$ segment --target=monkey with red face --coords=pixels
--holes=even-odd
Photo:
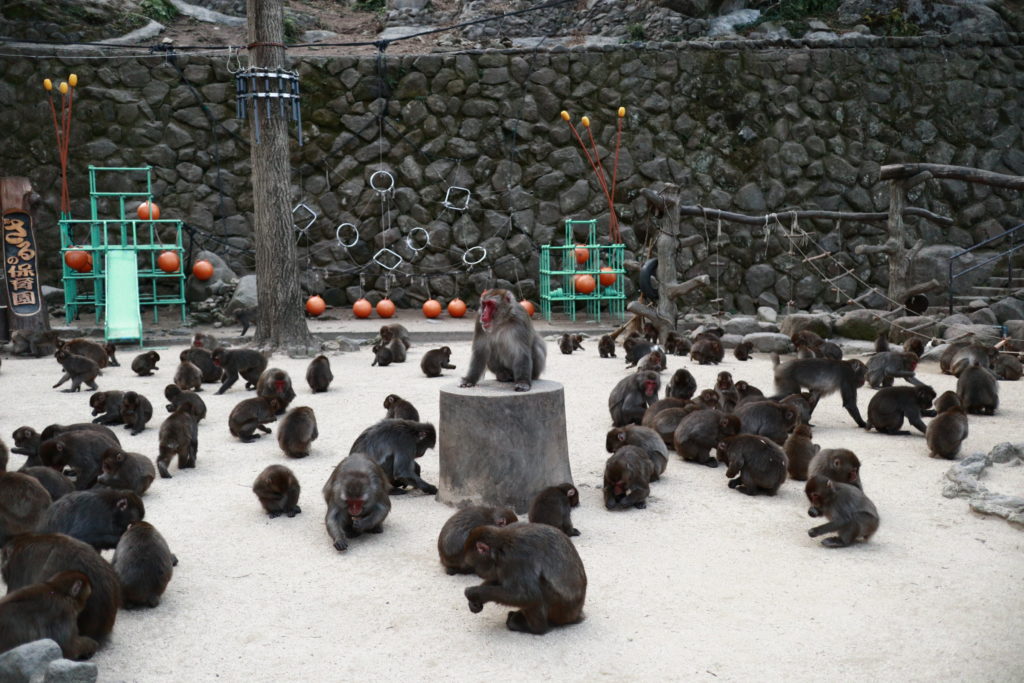
[[[529,317],[512,292],[504,289],[489,289],[481,295],[478,318],[475,327],[469,368],[461,383],[461,387],[471,387],[477,384],[487,368],[494,373],[499,382],[513,382],[515,391],[528,391],[544,369],[546,358],[546,344],[533,328]]]

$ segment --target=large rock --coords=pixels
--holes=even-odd
[[[52,640],[46,639],[23,644],[0,655],[0,681],[7,683],[28,683],[36,673],[44,670],[49,663],[62,657],[62,652],[58,644]]]
[[[213,295],[221,293],[227,289],[233,281],[237,279],[237,275],[223,259],[214,252],[204,250],[196,253],[193,258],[193,263],[202,260],[208,261],[213,267],[213,274],[207,281],[202,281],[190,274],[186,281],[186,300],[190,302],[202,301]]]
[[[722,326],[727,334],[743,335],[763,331],[757,319],[749,316],[736,316],[724,321]]]
[[[231,299],[225,308],[225,313],[229,314],[237,310],[253,307],[257,305],[257,282],[256,275],[246,275],[240,279]]]
[[[742,341],[751,343],[755,351],[763,353],[788,353],[793,350],[793,346],[789,336],[780,333],[762,332],[756,332],[744,336]]]
[[[533,497],[544,488],[572,481],[568,452],[563,387],[560,383],[535,379],[529,392],[514,392],[511,384],[488,380],[468,389],[452,384],[441,388],[439,434],[439,500],[450,505],[477,504],[513,507],[517,513],[526,512]]]
[[[997,318],[999,323],[1004,323],[1009,320],[1020,320],[1024,319],[1024,301],[1013,297],[1007,297],[992,304],[990,308]]]
[[[950,340],[955,340],[966,335],[971,335],[978,341],[988,344],[994,344],[1002,339],[1001,327],[996,325],[972,324],[954,324],[947,327],[943,334],[943,339]]]
[[[908,337],[923,335],[929,337],[935,337],[939,335],[939,325],[935,319],[927,316],[905,316],[893,320],[888,333],[888,337],[891,342],[902,344]],[[914,330],[916,334],[910,333],[909,330]]]
[[[768,264],[756,264],[748,269],[744,276],[745,283],[750,294],[755,297],[774,286],[777,275],[773,267]]]
[[[888,333],[890,326],[889,321],[879,317],[887,311],[868,309],[861,309],[845,313],[836,323],[835,328],[837,335],[853,339],[873,341],[881,333]]]
[[[783,317],[778,330],[783,334],[789,336],[797,332],[804,330],[808,330],[824,338],[830,337],[832,333],[832,327],[830,315],[824,314],[794,313]]]
[[[59,659],[49,663],[42,683],[95,683],[98,676],[98,668],[96,664],[91,662],[81,662],[64,659]]]

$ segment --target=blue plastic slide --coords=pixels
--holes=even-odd
[[[105,336],[106,341],[135,341],[142,342],[142,324],[139,299],[137,258],[135,250],[126,250],[110,249],[106,254],[105,288],[106,295]]]

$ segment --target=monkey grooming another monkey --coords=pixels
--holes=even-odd
[[[276,518],[283,514],[290,518],[302,512],[297,503],[301,492],[301,488],[297,479],[291,469],[282,465],[270,465],[259,474],[253,485],[252,490],[258,498],[262,506],[271,518]]]
[[[879,516],[875,505],[856,487],[833,481],[821,475],[815,475],[808,480],[805,486],[805,493],[811,504],[807,514],[812,517],[825,516],[830,522],[810,529],[807,534],[812,538],[834,531],[837,535],[822,540],[822,545],[833,548],[850,546],[857,538],[862,538],[867,542],[876,531],[879,525]]]
[[[580,531],[574,527],[571,521],[571,509],[579,506],[579,496],[577,488],[568,482],[560,485],[545,488],[536,495],[530,505],[528,516],[530,523],[546,524],[559,529],[568,536],[580,536]]]
[[[74,660],[91,658],[98,646],[95,640],[79,634],[77,621],[91,594],[91,586],[85,573],[72,571],[63,571],[48,578],[45,582],[32,584],[19,589],[9,589],[8,593],[0,602],[0,653],[37,640],[48,639],[56,642],[65,658]]]
[[[587,585],[586,573],[576,548],[564,533],[548,525],[530,523],[503,527],[483,526],[471,531],[465,545],[465,552],[477,575],[484,579],[484,583],[464,590],[471,612],[478,614],[489,601],[520,609],[507,614],[506,625],[509,630],[540,634],[548,632],[551,627],[576,623],[581,620]]]
[[[483,506],[470,506],[454,513],[444,524],[438,538],[438,551],[441,563],[448,575],[474,573],[473,567],[468,563],[465,545],[470,532],[477,527],[489,525],[501,527],[517,522],[518,518],[511,508],[503,508]]]
[[[538,379],[544,368],[546,357],[546,347],[544,341],[535,331],[529,317],[512,292],[502,289],[489,289],[481,294],[478,318],[475,327],[469,368],[461,383],[461,387],[472,387],[478,383],[486,368],[493,372],[499,382],[514,382],[514,391],[529,391],[533,380]]]

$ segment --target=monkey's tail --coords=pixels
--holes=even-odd
[[[778,353],[776,352],[772,352],[771,354],[771,358],[773,366],[774,367],[779,365],[780,363],[780,358]]]

